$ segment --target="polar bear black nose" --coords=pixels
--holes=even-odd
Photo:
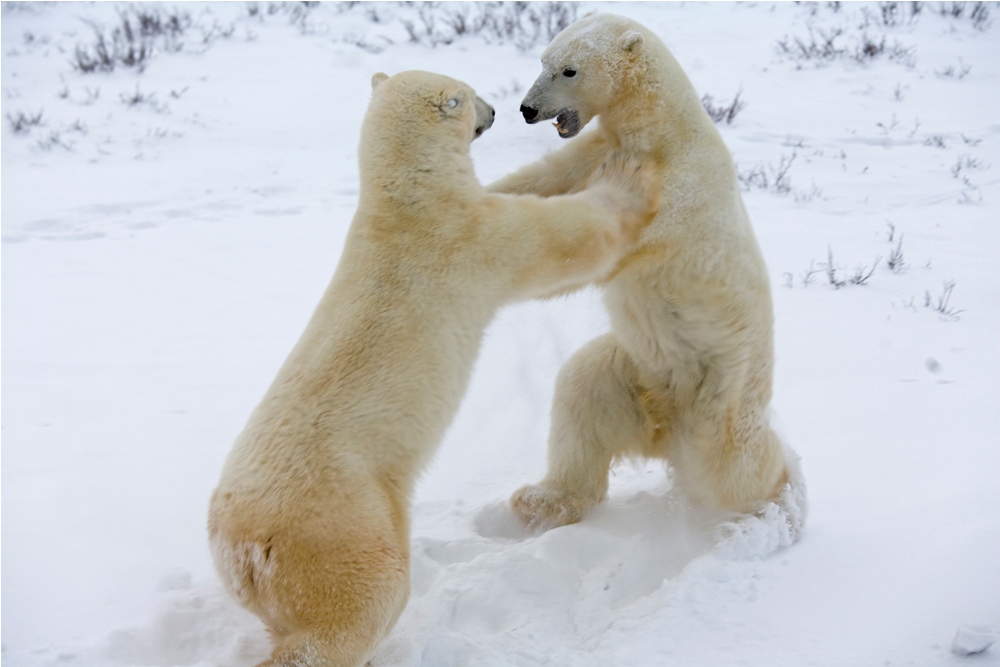
[[[520,112],[523,114],[525,121],[530,122],[537,116],[538,112],[537,110],[529,107],[522,104],[520,107]]]

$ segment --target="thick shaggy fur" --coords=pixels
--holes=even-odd
[[[533,297],[607,274],[655,216],[659,176],[622,159],[612,160],[591,187],[577,194],[547,198],[486,193],[476,180],[469,154],[469,143],[492,123],[493,111],[464,83],[426,72],[405,72],[393,77],[377,74],[360,141],[360,202],[335,274],[306,329],[233,447],[209,506],[209,538],[216,566],[229,593],[266,623],[276,644],[269,665],[361,666],[397,620],[409,596],[409,500],[417,474],[436,448],[464,393],[485,327],[501,304]]]
[[[600,125],[563,148],[489,186],[494,192],[555,196],[578,191],[609,152],[622,151],[654,162],[663,176],[661,210],[638,244],[602,281],[614,332],[591,342],[566,363],[559,376],[552,413],[548,473],[540,484],[521,488],[511,499],[512,508],[529,524],[552,526],[578,521],[606,495],[610,462],[621,456],[666,457],[675,468],[679,484],[700,501],[739,512],[757,510],[764,501],[778,498],[790,480],[801,485],[795,455],[785,450],[767,421],[774,361],[772,304],[767,271],[740,194],[732,158],[686,76],[659,38],[635,21],[615,15],[594,15],[578,21],[557,36],[542,55],[543,71],[524,99],[522,110],[529,123],[553,118],[562,137],[573,137],[597,115]]]

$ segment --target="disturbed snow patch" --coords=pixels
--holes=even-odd
[[[99,649],[98,663],[110,662],[125,665],[192,665],[201,663],[224,667],[249,667],[267,658],[270,652],[270,642],[262,623],[231,600],[221,587],[213,587],[170,592],[149,626],[116,630],[109,635],[103,647]]]
[[[414,594],[398,625],[372,661],[373,667],[387,666],[480,664],[501,665],[537,664],[539,659],[585,665],[623,659],[638,627],[647,628],[669,643],[662,632],[683,633],[689,624],[683,618],[702,614],[711,617],[728,604],[756,600],[758,560],[796,541],[805,516],[805,487],[796,463],[789,485],[777,501],[764,504],[757,513],[735,517],[691,504],[665,482],[658,488],[615,494],[583,522],[537,534],[526,531],[501,501],[485,506],[470,517],[473,535],[457,540],[414,539],[412,556]],[[650,470],[633,469],[633,481]]]
[[[399,623],[374,656],[371,667],[483,664],[496,665],[537,664],[539,658],[573,665],[606,664],[608,660],[627,660],[638,628],[655,633],[665,644],[691,630],[692,619],[717,617],[727,605],[755,601],[758,588],[758,560],[795,541],[805,514],[805,488],[797,468],[783,496],[750,515],[734,516],[692,504],[676,491],[654,463],[644,468],[619,468],[611,498],[582,522],[539,533],[526,530],[502,500],[458,513],[459,539],[421,538],[420,521],[432,525],[440,520],[440,507],[420,504],[414,507],[415,529],[411,559],[412,597]],[[181,590],[187,578],[171,572],[162,587],[168,597],[150,627],[115,631],[108,639],[101,657],[128,665],[189,665],[204,663],[228,667],[250,667],[269,655],[269,641],[261,623],[228,599],[222,588]]]
[[[805,481],[801,471],[800,458],[792,449],[786,446],[786,460],[789,466],[789,480],[783,492],[776,501],[764,503],[756,513],[739,517],[734,521],[723,523],[719,529],[719,540],[714,550],[717,555],[734,559],[746,559],[761,558],[792,544],[799,538],[804,525],[808,507]]]

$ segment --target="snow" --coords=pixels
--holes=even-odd
[[[980,653],[986,650],[1000,639],[1000,630],[991,626],[978,626],[964,625],[958,629],[952,644],[952,652],[961,656]]]
[[[788,545],[794,498],[752,517],[732,517],[691,504],[672,488],[669,470],[656,461],[616,467],[608,500],[582,523],[536,534],[523,529],[504,506],[511,492],[543,474],[549,408],[557,368],[583,343],[609,328],[597,291],[504,309],[489,330],[467,397],[413,500],[411,602],[372,665],[953,665],[1000,665],[996,648],[965,658],[1000,621],[1000,345],[1000,177],[1000,28],[938,13],[955,5],[928,4],[916,18],[880,23],[886,5],[591,4],[577,9],[626,13],[660,34],[701,92],[730,101],[739,89],[748,106],[720,128],[750,188],[744,196],[770,269],[776,309],[775,425],[799,455],[809,492],[809,514],[799,542]],[[427,68],[467,81],[498,110],[495,126],[472,146],[479,178],[485,183],[561,145],[554,129],[523,124],[517,105],[539,71],[544,39],[519,44],[471,34],[449,41],[440,16],[432,34],[421,33],[420,6],[323,5],[307,11],[261,5],[254,17],[243,3],[179,6],[193,18],[179,53],[158,49],[143,72],[79,73],[70,64],[76,45],[94,43],[90,22],[111,27],[124,5],[6,3],[2,15],[2,638],[4,666],[212,665],[246,667],[266,657],[269,641],[260,623],[225,597],[211,563],[204,532],[207,501],[231,443],[302,329],[335,267],[357,199],[356,143],[373,72]],[[809,39],[809,29],[839,36],[844,54],[823,62],[779,54],[778,40]],[[864,37],[886,36],[887,52],[859,63],[849,53]],[[16,134],[7,118],[41,111],[43,124]],[[864,286],[848,280],[878,257],[878,265]],[[904,267],[894,272],[886,262],[898,247]],[[410,43],[403,21],[411,20],[422,41]],[[913,50],[890,59],[894,43]]]

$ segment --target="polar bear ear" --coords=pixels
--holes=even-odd
[[[643,43],[644,39],[640,32],[629,30],[623,34],[621,42],[623,49],[629,51],[636,51]]]
[[[376,90],[381,83],[389,78],[389,76],[383,72],[379,72],[374,74],[371,80],[372,91]]]

